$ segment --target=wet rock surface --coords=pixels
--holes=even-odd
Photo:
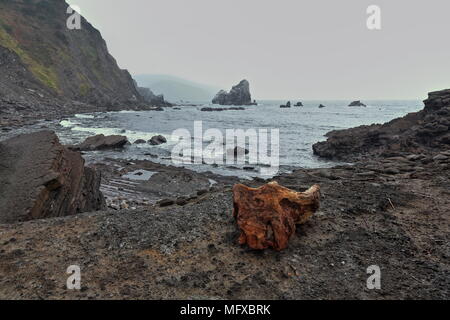
[[[167,143],[167,139],[163,136],[162,135],[158,135],[151,138],[148,142],[149,144],[154,145],[160,145],[166,143]]]
[[[68,147],[73,150],[88,151],[102,150],[111,149],[119,149],[124,147],[129,142],[126,136],[115,135],[107,136],[102,134],[90,137],[89,137],[83,142],[81,144],[73,146]]]
[[[50,131],[44,131],[36,133],[18,136],[0,143],[0,223],[12,223],[30,220],[70,215],[82,212],[99,210],[104,208],[104,199],[99,189],[100,185],[100,175],[94,170],[84,166],[84,161],[79,153],[70,151],[61,145],[55,133]]]

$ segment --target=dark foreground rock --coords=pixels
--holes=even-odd
[[[322,104],[320,104],[318,108],[325,108],[326,106]]]
[[[36,133],[21,135],[0,143],[0,223],[13,223],[28,220],[71,215],[82,212],[99,210],[104,208],[104,198],[99,190],[100,184],[100,175],[94,170],[84,166],[84,161],[79,153],[71,151],[61,145],[55,133],[48,131],[44,131]]]
[[[430,93],[428,99],[424,101],[426,107],[421,111],[412,113],[382,125],[362,126],[355,128],[345,130],[333,131],[327,134],[327,141],[318,143],[313,146],[314,153],[319,156],[332,159],[353,160],[366,156],[380,156],[384,157],[397,155],[401,153],[412,153],[435,152],[444,151],[450,149],[450,90],[444,90]]]
[[[223,90],[222,90],[216,95],[212,101],[213,104],[226,105],[251,105],[255,102],[252,103],[249,82],[246,80],[242,80],[239,84],[233,87],[229,93]]]
[[[82,143],[78,145],[68,147],[73,150],[88,151],[100,150],[113,149],[119,149],[124,147],[128,142],[127,136],[114,135],[108,136],[102,134],[94,136],[88,138]]]

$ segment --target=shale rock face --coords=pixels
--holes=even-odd
[[[92,169],[84,167],[84,161],[80,154],[69,150],[62,146],[54,132],[48,131],[44,131],[36,133],[22,135],[0,142],[0,223],[13,223],[42,218],[66,216],[88,211],[96,211],[104,208],[104,199],[100,189],[100,175]]]
[[[233,197],[234,207],[233,214],[241,231],[239,242],[241,244],[246,244],[253,249],[265,249],[270,247],[276,250],[283,250],[288,246],[288,242],[290,238],[295,232],[297,224],[303,224],[318,210],[320,201],[320,187],[316,184],[304,193],[293,191],[282,186],[275,182],[272,182],[256,189],[239,184],[234,186],[233,191]]]
[[[242,80],[239,84],[233,87],[229,93],[223,90],[219,91],[212,101],[213,104],[226,105],[251,105],[253,104],[251,99],[250,88],[249,82],[246,80]]]
[[[382,125],[361,126],[356,128],[329,132],[327,141],[318,143],[313,146],[314,153],[319,156],[332,159],[352,161],[367,156],[395,156],[401,153],[407,153],[440,152],[450,149],[450,89],[441,91],[429,93],[429,98],[424,101],[425,107],[422,111],[412,113]]]

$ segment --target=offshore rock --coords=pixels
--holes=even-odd
[[[354,101],[349,104],[349,107],[366,107],[366,105],[365,104],[358,100],[356,101]]]
[[[235,105],[239,106],[246,105],[252,105],[256,102],[252,102],[249,82],[246,80],[242,80],[239,84],[233,87],[229,93],[223,90],[219,91],[212,101],[213,104],[226,105]]]

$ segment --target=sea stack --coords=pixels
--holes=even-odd
[[[248,80],[242,80],[239,84],[233,87],[229,93],[224,90],[219,91],[216,95],[212,101],[213,104],[226,105],[239,105],[237,106],[246,105],[253,105],[251,97],[250,90],[250,86]]]

